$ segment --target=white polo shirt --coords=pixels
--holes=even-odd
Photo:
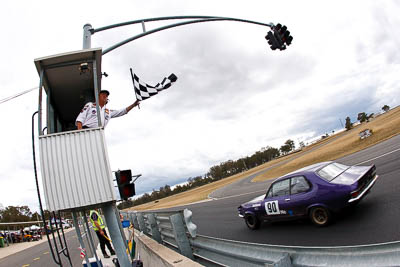
[[[81,111],[76,120],[75,125],[77,125],[77,122],[81,122],[83,127],[84,126],[91,128],[95,128],[99,126],[98,125],[96,103],[88,102]],[[108,123],[108,121],[112,118],[118,117],[127,114],[126,108],[119,110],[111,110],[106,108],[106,106],[100,107],[99,106],[100,112],[101,125],[105,127]]]

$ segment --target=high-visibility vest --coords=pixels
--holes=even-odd
[[[96,221],[99,225],[101,229],[104,229],[105,227],[104,223],[102,218],[97,211],[93,210],[91,210],[89,215],[92,226],[94,231],[99,231],[99,230],[95,224],[94,221]]]

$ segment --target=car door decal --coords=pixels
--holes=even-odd
[[[265,202],[265,208],[267,215],[279,215],[280,213],[279,207],[278,200],[274,200],[276,201],[271,201]]]

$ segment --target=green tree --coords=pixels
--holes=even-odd
[[[359,119],[360,123],[362,123],[366,121],[367,120],[367,116],[365,112],[362,112],[358,114],[357,119],[358,121]]]
[[[383,111],[386,112],[390,110],[390,107],[388,105],[384,105],[382,108]]]
[[[369,121],[374,115],[374,113],[370,113],[372,114],[367,115],[367,122],[369,122]]]
[[[350,117],[346,117],[345,122],[346,120],[345,125],[345,127],[347,131],[351,129],[352,129],[353,125],[351,122]]]
[[[285,155],[286,154],[290,152],[291,150],[290,151],[290,146],[287,144],[283,144],[285,145],[282,145],[280,149],[281,153]]]
[[[285,142],[286,143],[284,144],[289,146],[289,151],[293,151],[295,148],[295,144],[293,140],[289,139]]]
[[[38,221],[39,220],[40,222],[41,218],[41,215],[37,212],[36,212],[32,214],[31,220],[34,221]]]
[[[8,222],[23,222],[30,221],[32,217],[32,213],[29,208],[28,206],[9,206],[4,209],[5,210],[0,211],[1,215],[1,222],[5,223]]]
[[[299,144],[300,148],[304,148],[305,146],[305,145],[304,141],[303,141],[299,142]]]
[[[52,216],[49,210],[45,210],[43,211],[45,220],[49,220],[51,217]]]
[[[364,121],[369,122],[370,118],[372,118],[374,114],[375,113],[372,113],[368,115],[364,112],[362,112],[358,114],[357,120],[361,121],[359,122],[361,123],[366,122]]]

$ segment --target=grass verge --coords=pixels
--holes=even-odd
[[[305,147],[302,151],[281,157],[254,168],[247,171],[221,180],[213,183],[155,201],[130,208],[127,210],[151,210],[168,208],[200,201],[207,199],[210,193],[220,188],[240,180],[261,171],[271,167],[277,165],[266,172],[259,175],[252,182],[263,181],[278,177],[302,167],[318,162],[332,160],[348,155],[374,145],[390,138],[400,133],[400,107],[397,107],[381,115],[369,122],[358,125],[350,131],[342,132],[331,136],[309,146]],[[371,129],[373,132],[372,136],[362,140],[360,140],[358,133],[366,129]]]
[[[400,107],[398,107],[382,115],[367,123],[362,123],[351,130],[343,133],[340,137],[335,139],[329,143],[309,153],[305,153],[300,157],[270,170],[269,171],[258,176],[253,179],[253,182],[262,181],[281,176],[285,174],[296,170],[305,166],[324,161],[334,160],[364,149],[371,146],[388,139],[400,133]],[[373,133],[370,137],[360,140],[358,133],[366,129],[371,129]]]

